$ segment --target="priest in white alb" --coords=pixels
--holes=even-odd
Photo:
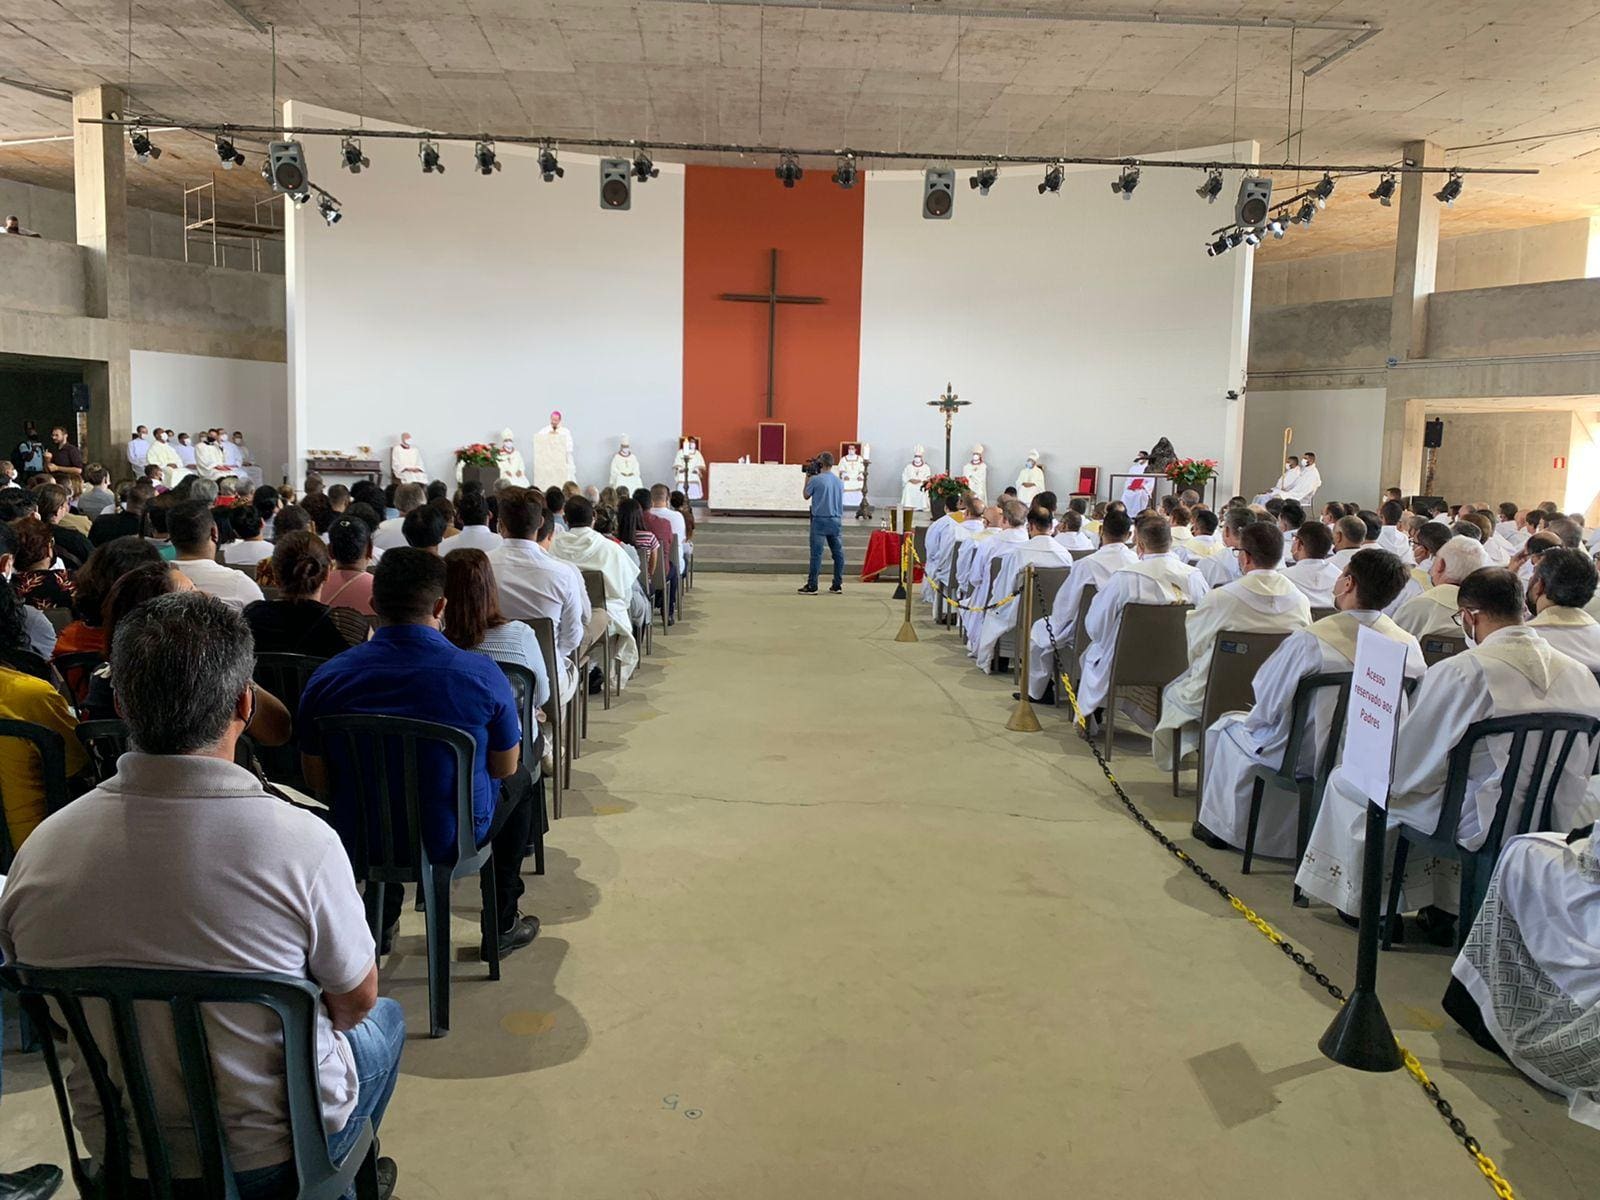
[[[1099,588],[1116,572],[1140,561],[1129,543],[1132,525],[1125,511],[1111,509],[1104,514],[1099,532],[1100,546],[1095,552],[1074,562],[1065,583],[1057,592],[1050,614],[1035,621],[1028,638],[1030,699],[1041,701],[1054,699],[1056,678],[1055,661],[1074,644],[1078,614],[1086,588]]]
[[[1265,522],[1258,522],[1243,532],[1240,551],[1242,578],[1203,595],[1186,618],[1185,626],[1190,666],[1188,670],[1163,688],[1161,715],[1152,737],[1152,755],[1159,770],[1171,770],[1175,746],[1180,761],[1198,747],[1199,725],[1216,639],[1223,632],[1290,633],[1310,626],[1310,606],[1303,594],[1278,570],[1284,546],[1278,532]]]
[[[860,507],[865,497],[865,492],[869,447],[851,443],[846,445],[836,470],[843,489],[842,508],[847,516],[855,513]]]
[[[1597,575],[1594,561],[1579,550],[1563,547],[1548,549],[1537,558],[1527,592],[1529,603],[1535,614],[1527,624],[1551,645],[1595,671],[1600,671],[1600,624],[1586,609],[1596,595]]]
[[[1404,568],[1394,557],[1375,550],[1362,552],[1342,571],[1332,589],[1335,613],[1289,635],[1257,669],[1252,685],[1255,705],[1247,712],[1226,713],[1205,731],[1205,775],[1196,837],[1212,846],[1244,847],[1256,771],[1272,772],[1282,765],[1292,731],[1294,699],[1301,680],[1312,675],[1349,672],[1353,665],[1359,628],[1366,627],[1407,646],[1406,678],[1420,678],[1427,668],[1417,641],[1382,614],[1381,609],[1397,594],[1405,579]],[[1298,796],[1264,786],[1255,849],[1262,856],[1293,859],[1298,851]],[[1314,735],[1304,741],[1297,771],[1310,774],[1326,746],[1335,711],[1337,687],[1320,688],[1311,712]]]
[[[1036,495],[1045,488],[1045,473],[1040,465],[1040,454],[1038,450],[1030,450],[1025,464],[1015,481],[1019,498],[1027,505],[1031,505]]]
[[[630,603],[639,575],[638,559],[622,546],[594,531],[594,507],[582,496],[569,499],[565,511],[568,529],[554,534],[549,552],[552,556],[580,568],[598,570],[605,578],[605,610],[609,617],[608,636],[611,642],[612,665],[618,671],[617,684],[621,689],[632,676],[639,662],[639,650],[633,631]]]
[[[147,450],[146,465],[161,467],[164,487],[173,488],[182,478],[191,473],[169,442],[170,434],[168,430],[157,428]]]
[[[929,501],[922,485],[932,478],[933,472],[924,459],[924,448],[919,445],[914,448],[912,460],[902,471],[902,492],[899,507],[918,511],[929,511]]]
[[[1026,507],[1018,499],[1008,501],[1025,512],[1027,538],[1018,544],[1004,545],[996,552],[1000,566],[991,593],[991,603],[1003,597],[1019,595],[1023,587],[1027,567],[1072,569],[1073,561],[1070,553],[1050,535],[1051,515],[1043,510]],[[974,654],[978,668],[988,674],[993,670],[996,649],[1003,635],[1017,626],[1019,599],[1003,607],[991,609],[985,613],[977,636]]]
[[[1426,674],[1398,728],[1388,808],[1390,830],[1381,853],[1392,855],[1398,823],[1431,835],[1440,820],[1451,752],[1472,724],[1497,717],[1549,712],[1592,714],[1600,711],[1600,685],[1587,667],[1554,648],[1524,623],[1525,601],[1520,581],[1505,568],[1485,567],[1462,580],[1457,598],[1469,649],[1435,663]],[[1296,882],[1304,892],[1350,915],[1359,911],[1363,854],[1372,848],[1365,846],[1366,799],[1336,767],[1328,782]],[[1455,838],[1468,851],[1482,847],[1494,818],[1509,749],[1508,734],[1477,742],[1471,760]],[[1412,852],[1405,865],[1400,912],[1427,909],[1430,932],[1445,933],[1440,917],[1458,909],[1459,864]],[[1589,739],[1579,735],[1557,778],[1552,754],[1540,791],[1555,782],[1550,827],[1561,833],[1594,820],[1594,811],[1584,801],[1595,754]],[[1522,760],[1522,780],[1530,779],[1538,756],[1530,750]]]
[[[577,482],[572,432],[563,424],[563,414],[557,410],[551,412],[548,425],[536,433],[532,438],[533,458],[532,482],[534,486],[546,491],[552,487],[562,487],[568,482]],[[514,486],[529,486],[525,481]],[[502,467],[502,479],[506,473]],[[503,438],[510,435],[508,430]]]
[[[1457,623],[1458,603],[1458,584],[1480,568],[1490,565],[1480,543],[1465,535],[1457,535],[1450,538],[1432,558],[1430,576],[1432,587],[1402,604],[1394,614],[1395,622],[1414,636],[1420,638],[1434,634],[1461,636],[1461,626]]]
[[[676,487],[684,492],[690,502],[703,501],[706,469],[706,462],[700,451],[698,440],[691,437],[680,438],[680,445],[674,460],[674,481]]]
[[[1197,605],[1209,589],[1196,569],[1179,561],[1172,553],[1170,525],[1164,516],[1149,514],[1135,525],[1135,540],[1140,560],[1112,574],[1098,591],[1085,617],[1085,630],[1090,640],[1082,660],[1078,699],[1080,712],[1086,717],[1102,707],[1107,696],[1114,654],[1125,608],[1130,605]]]
[[[1223,516],[1218,537],[1218,549],[1210,555],[1195,560],[1195,565],[1211,588],[1221,587],[1239,578],[1242,574],[1237,555],[1243,530],[1258,522],[1257,514],[1249,508],[1236,507],[1227,510]]]
[[[987,484],[987,465],[984,455],[984,445],[978,444],[974,446],[968,463],[962,467],[960,472],[966,479],[971,490],[978,496],[987,502],[989,495]]]
[[[202,479],[213,480],[235,475],[234,469],[226,464],[226,458],[214,432],[208,430],[201,436],[201,440],[195,448],[195,471]]]
[[[637,457],[632,453],[630,439],[624,435],[620,440],[619,447],[611,462],[608,481],[609,486],[629,495],[644,486],[641,469]]]
[[[963,598],[969,607],[961,613],[961,623],[968,652],[972,653],[983,614],[979,609],[988,603],[991,579],[989,565],[995,552],[1008,543],[1019,543],[1026,540],[1025,513],[1014,499],[1008,498],[1014,507],[1011,511],[999,505],[990,505],[985,509],[984,528],[957,548],[958,580]]]
[[[496,449],[496,464],[499,474],[496,487],[512,487],[525,488],[531,486],[523,457],[517,446],[514,433],[509,427],[501,431],[499,444]]]
[[[1070,507],[1060,515],[1054,538],[1064,551],[1070,552],[1074,550],[1093,551],[1097,546],[1096,541],[1084,531],[1085,519],[1082,513]]]
[[[426,486],[429,481],[422,453],[415,444],[410,432],[402,432],[399,441],[391,449],[390,456],[391,474],[395,484],[415,483]]]
[[[970,536],[982,523],[982,505],[975,496],[964,496],[960,505],[949,510],[929,525],[925,538],[925,560],[922,599],[931,605],[935,599],[935,580],[941,588],[948,584],[954,544],[961,536]]]
[[[1333,537],[1328,527],[1320,522],[1307,520],[1295,532],[1291,548],[1292,561],[1283,571],[1284,576],[1303,593],[1313,608],[1329,608],[1334,606],[1332,590],[1341,573],[1341,567],[1332,561]]]
[[[1297,455],[1286,455],[1284,471],[1270,488],[1253,498],[1255,503],[1264,504],[1267,500],[1277,498],[1291,498],[1295,496],[1295,489],[1302,473],[1300,462]]]

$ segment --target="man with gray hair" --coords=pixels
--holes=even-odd
[[[393,502],[398,515],[382,521],[375,532],[373,541],[376,549],[382,551],[404,547],[407,543],[403,531],[405,516],[426,503],[427,498],[425,485],[405,482],[395,489]]]
[[[1394,614],[1394,622],[1417,639],[1432,634],[1459,636],[1462,630],[1455,620],[1458,610],[1458,584],[1473,572],[1490,564],[1481,544],[1470,536],[1457,535],[1450,538],[1432,557],[1429,576],[1432,587],[1401,604]]]
[[[124,967],[303,977],[320,986],[314,1058],[330,1154],[339,1162],[369,1121],[378,1126],[394,1088],[406,1029],[398,1001],[379,998],[373,943],[347,855],[335,832],[313,813],[270,796],[252,773],[233,764],[236,748],[262,703],[251,680],[255,645],[243,617],[212,597],[188,591],[155,597],[118,622],[111,657],[118,702],[129,729],[131,750],[119,759],[115,776],[45,820],[17,853],[0,904],[0,948],[8,961],[44,968]],[[206,1026],[224,1132],[242,1198],[278,1195],[296,1179],[286,1100],[281,1027],[266,1010],[243,1005],[225,1015],[211,1014]],[[146,1037],[146,1056],[175,1177],[198,1176],[184,1082],[171,1038]],[[92,1154],[100,1155],[105,1135],[86,1071],[75,1068],[69,1078],[76,1115]],[[98,1011],[88,1017],[102,1046],[111,1040],[109,1018]],[[380,1194],[394,1189],[394,1163],[379,1160]]]

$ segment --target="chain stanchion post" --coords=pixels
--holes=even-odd
[[[906,550],[911,535],[909,522],[904,522],[904,528],[900,534],[902,541],[900,560],[900,572],[896,590],[892,598],[897,601],[906,598],[908,582],[908,556]]]
[[[1014,650],[1020,661],[1018,701],[1006,724],[1007,730],[1017,732],[1039,732],[1042,727],[1033,709],[1029,693],[1029,678],[1026,642],[1024,640],[1033,623],[1033,604],[1035,592],[1035,567],[1030,564],[1024,570],[1020,603],[1022,608],[1021,628],[1024,632]]]
[[[909,534],[902,538],[901,555],[901,576],[902,586],[901,591],[905,604],[903,623],[894,640],[906,643],[920,641],[912,622],[912,597],[909,585],[911,577],[911,542]]]
[[[1356,981],[1353,990],[1319,1042],[1320,1051],[1335,1063],[1360,1070],[1376,1072],[1398,1071],[1405,1063],[1376,991],[1387,818],[1385,808],[1370,800],[1367,809]]]

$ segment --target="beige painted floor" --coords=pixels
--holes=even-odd
[[[689,620],[658,642],[633,691],[594,723],[544,879],[531,880],[527,907],[544,917],[544,933],[492,986],[473,962],[457,965],[455,1033],[439,1042],[413,1037],[383,1140],[402,1168],[398,1197],[752,1198],[1451,1197],[1490,1196],[1471,1162],[1406,1075],[1368,1076],[1331,1067],[1315,1046],[1334,1009],[1299,972],[1115,808],[1097,766],[1051,711],[1040,735],[1007,734],[1010,683],[981,677],[919,611],[920,644],[895,644],[899,618],[886,587],[853,586],[844,597],[795,597],[795,579],[706,575],[691,595]],[[1525,1198],[1591,1197],[1600,1171],[1600,1138],[1449,1026],[1438,1007],[1450,960],[1440,952],[1385,955],[1381,988],[1397,1028]],[[1287,876],[1275,867],[1240,883],[1239,892],[1344,982],[1353,968],[1354,937],[1323,910],[1293,911]],[[62,1156],[38,1065],[9,1055],[0,1125],[0,1166]],[[1193,814],[1130,749],[1116,760],[1129,791],[1176,836]],[[425,1028],[420,931],[410,917],[384,985]],[[1196,854],[1235,884],[1237,858],[1202,848]],[[474,897],[458,891],[460,940],[470,939]]]

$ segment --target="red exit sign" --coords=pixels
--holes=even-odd
[[[1557,456],[1553,458],[1553,468],[1558,470],[1567,468],[1567,458],[1564,456]]]

